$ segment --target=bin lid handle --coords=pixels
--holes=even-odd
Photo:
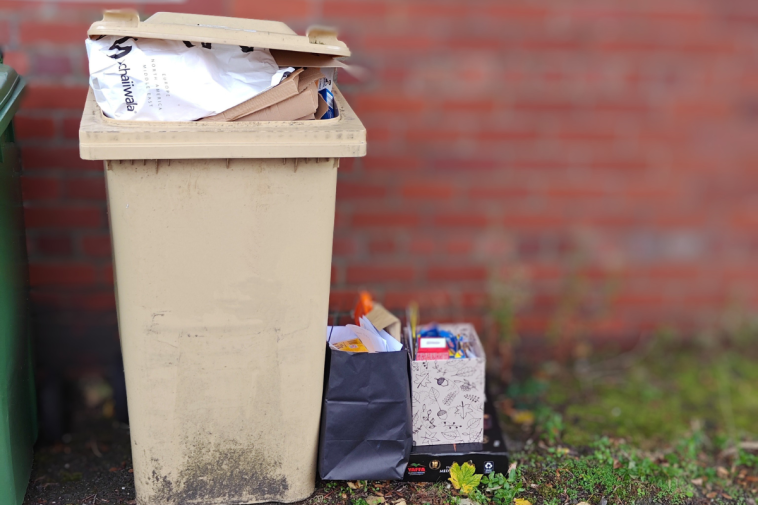
[[[136,10],[130,9],[113,9],[103,11],[103,19],[100,21],[110,26],[138,27],[140,23],[139,15]]]

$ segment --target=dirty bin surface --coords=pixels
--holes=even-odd
[[[337,117],[328,120],[249,122],[242,123],[117,121],[104,117],[90,89],[80,128],[80,156],[104,161],[113,246],[119,327],[126,379],[136,497],[138,503],[170,505],[293,502],[307,498],[314,490],[324,364],[323,337],[327,321],[337,171],[340,157],[366,155],[366,131],[335,85],[334,98]],[[161,13],[143,22],[127,14],[108,15],[90,29],[90,36],[109,34],[231,44],[333,55],[350,54],[340,41],[298,36],[280,23]]]

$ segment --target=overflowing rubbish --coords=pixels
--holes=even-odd
[[[263,92],[280,82],[272,81],[277,75],[281,79],[278,66],[269,50],[217,44],[200,44],[181,41],[110,36],[86,39],[91,85],[99,106],[108,117],[121,120],[148,121],[191,121],[222,112]]]
[[[484,473],[507,470],[508,456],[492,405],[488,403],[485,388],[485,354],[475,328],[469,323],[420,325],[417,306],[412,305],[407,312],[407,327],[400,333],[400,319],[363,291],[353,313],[356,324],[327,327],[326,379],[322,418],[319,467],[321,478],[327,480],[392,479],[403,478],[410,481],[430,481],[445,480],[451,464],[473,461],[478,470]],[[401,398],[409,398],[410,409],[406,410]],[[364,445],[366,440],[376,441],[376,445]],[[413,448],[406,454],[407,443]],[[391,332],[400,334],[397,340]],[[402,477],[396,477],[402,468]]]
[[[142,121],[200,121],[219,122],[242,121],[296,121],[336,118],[337,114],[334,102],[333,87],[338,67],[347,67],[334,58],[292,54],[287,51],[274,51],[277,57],[268,49],[185,41],[113,36],[100,36],[86,40],[91,86],[98,104],[105,115],[112,119]]]

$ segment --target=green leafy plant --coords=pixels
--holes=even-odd
[[[483,476],[482,474],[475,474],[475,466],[467,462],[459,466],[457,462],[451,466],[449,479],[455,489],[466,495],[468,495],[479,486]]]
[[[493,502],[497,505],[510,505],[523,490],[523,485],[521,479],[520,472],[514,464],[509,470],[507,477],[500,473],[493,474],[489,476],[484,476],[481,481],[484,486],[484,493],[492,496]]]

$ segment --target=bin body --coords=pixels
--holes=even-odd
[[[36,416],[28,305],[28,275],[20,180],[20,160],[13,133],[11,121],[17,107],[24,83],[10,67],[0,64],[0,503],[20,505],[23,501],[32,465],[33,447],[36,437]]]
[[[119,325],[125,371],[137,502],[141,505],[212,505],[269,502],[293,502],[307,498],[315,488],[317,451],[325,353],[323,339],[327,323],[337,169],[340,158],[366,155],[366,131],[335,85],[333,89],[337,118],[325,120],[226,123],[117,121],[104,117],[90,89],[80,128],[80,155],[85,159],[103,160],[107,185]],[[298,36],[281,23],[179,14],[159,13],[141,23],[136,15],[108,15],[89,30],[89,35],[159,36],[197,43],[235,44],[294,52],[349,55],[347,48],[339,40]]]
[[[324,363],[323,334],[327,321],[337,165],[335,158],[295,164],[295,160],[239,159],[227,160],[164,160],[108,162],[106,172],[116,275],[121,340],[126,375],[136,488],[140,504],[247,503],[262,501],[297,501],[313,493]]]

